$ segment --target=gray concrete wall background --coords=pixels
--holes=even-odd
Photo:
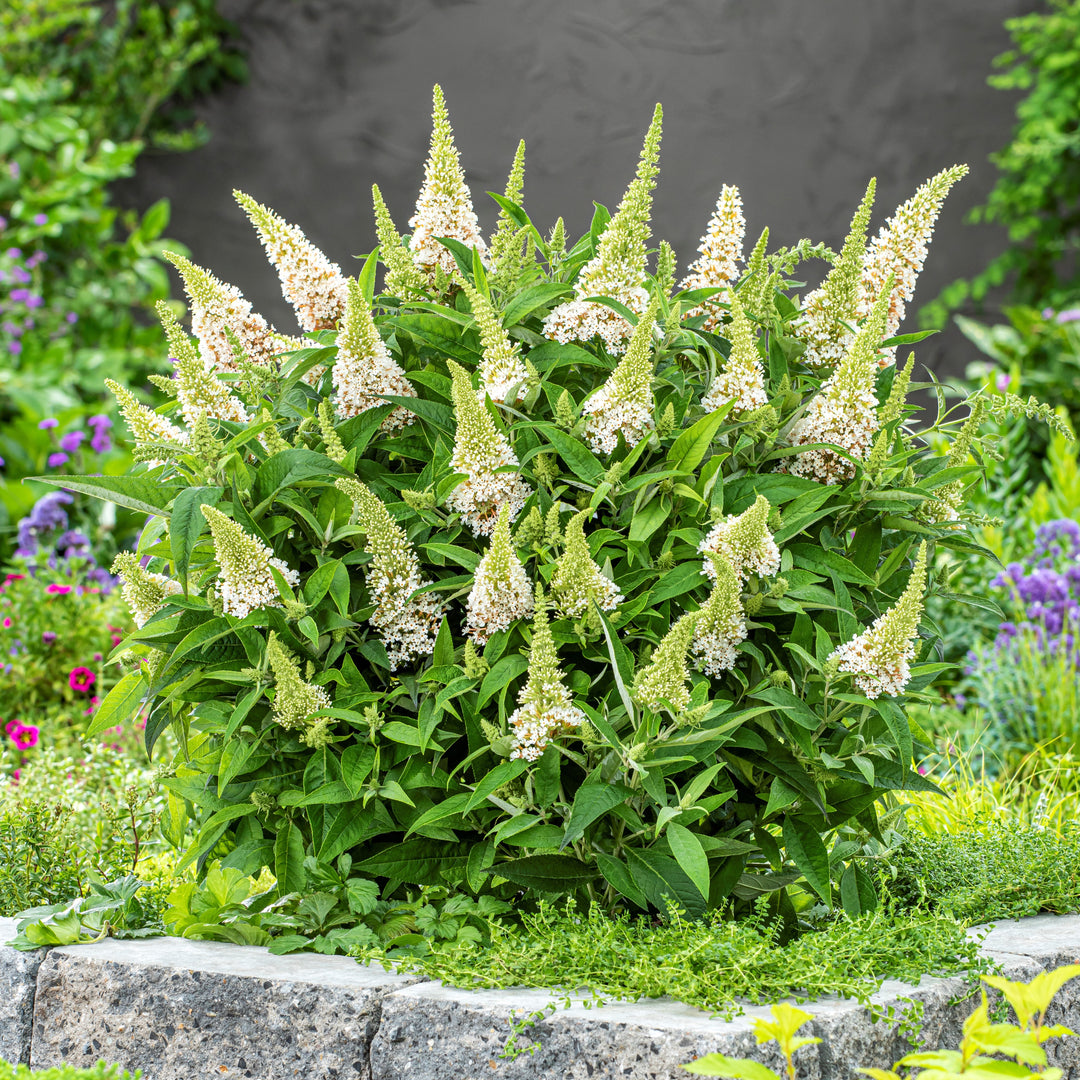
[[[431,85],[442,84],[481,224],[492,226],[498,209],[482,192],[501,191],[518,138],[527,143],[525,205],[543,231],[561,214],[574,236],[587,228],[594,198],[614,207],[631,175],[654,101],[665,106],[665,130],[653,233],[672,242],[683,266],[691,259],[722,182],[741,186],[748,222],[748,245],[765,224],[778,244],[809,236],[838,247],[869,176],[879,177],[875,227],[931,173],[961,160],[973,169],[947,203],[914,306],[931,299],[946,282],[977,273],[1004,243],[1000,229],[962,224],[966,211],[984,199],[996,176],[987,156],[1008,142],[1016,98],[986,86],[992,58],[1009,46],[1003,19],[1035,7],[1038,0],[576,0],[222,0],[222,10],[243,29],[252,79],[202,103],[201,113],[214,135],[207,147],[183,156],[144,156],[121,198],[139,207],[164,194],[174,203],[170,234],[192,247],[196,260],[238,286],[284,331],[295,327],[252,231],[230,196],[238,186],[296,223],[347,270],[375,244],[369,185],[379,183],[401,230],[413,210],[429,138]],[[955,331],[923,346],[919,357],[958,373],[975,353]]]

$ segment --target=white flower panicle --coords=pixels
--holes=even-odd
[[[830,658],[840,672],[851,674],[856,687],[871,699],[884,695],[900,695],[911,677],[910,662],[914,659],[918,625],[923,608],[923,598],[926,582],[926,544],[924,540],[920,546],[913,571],[904,592],[893,607],[877,618],[869,629],[836,649]]]
[[[691,697],[689,686],[690,673],[687,664],[687,656],[698,617],[698,612],[684,615],[671,627],[654,652],[647,666],[640,670],[634,682],[633,695],[643,706],[656,711],[668,705],[676,714],[683,712],[690,703]]]
[[[322,251],[310,242],[299,227],[289,224],[275,212],[242,192],[234,190],[234,197],[247,214],[257,231],[264,248],[279,277],[284,298],[293,305],[300,323],[305,331],[331,329],[344,313],[346,297],[346,279],[338,265],[330,261]]]
[[[459,277],[459,282],[469,299],[481,338],[483,358],[479,368],[481,386],[476,393],[482,403],[486,394],[494,403],[514,405],[524,399],[531,379],[518,345],[512,341],[502,326],[489,300],[470,283]]]
[[[499,512],[490,547],[481,560],[476,570],[473,585],[467,600],[465,632],[477,645],[485,644],[494,633],[509,629],[514,622],[529,616],[533,609],[533,588],[529,581],[525,570],[514,549],[510,531],[509,505],[504,503]]]
[[[115,396],[121,413],[136,443],[170,442],[185,446],[188,441],[187,434],[165,417],[143,405],[131,392],[112,379],[105,379],[105,385]]]
[[[865,460],[872,448],[874,437],[880,426],[875,388],[880,343],[883,337],[889,294],[887,288],[866,320],[841,363],[810,402],[805,413],[791,428],[788,438],[792,447],[825,443],[840,447],[856,460]],[[793,474],[812,478],[826,484],[847,481],[855,475],[855,462],[826,447],[817,447],[804,451],[791,459],[787,469]]]
[[[350,418],[385,403],[381,395],[386,394],[397,397],[415,397],[416,393],[400,367],[392,358],[376,327],[358,282],[350,279],[347,284],[344,320],[337,337],[337,357],[332,368],[332,378],[335,391],[334,404],[338,415],[343,418]],[[382,423],[381,430],[388,432],[400,429],[414,421],[416,417],[403,406],[394,409]]]
[[[582,406],[582,414],[585,419],[584,437],[595,452],[609,454],[616,450],[621,433],[628,448],[632,448],[655,427],[654,411],[655,404],[651,385],[654,371],[652,352],[658,302],[654,297],[635,327],[628,349],[607,380]]]
[[[165,301],[158,301],[156,308],[166,334],[174,367],[173,379],[177,398],[185,423],[192,427],[199,415],[242,423],[249,419],[247,409],[231,392],[229,387],[218,379],[176,320]]]
[[[369,621],[377,630],[387,649],[391,672],[418,656],[432,654],[443,615],[443,606],[434,592],[417,592],[432,583],[422,575],[419,561],[403,529],[395,522],[382,502],[367,486],[351,478],[340,478],[334,485],[352,500],[358,522],[367,534],[366,549],[373,557],[366,568],[366,582],[375,610]]]
[[[613,611],[624,598],[615,583],[605,576],[592,557],[582,525],[591,511],[583,510],[573,516],[567,525],[564,538],[564,552],[558,562],[550,585],[559,611],[563,617],[576,618],[588,614],[594,601],[604,612]]]
[[[906,305],[913,297],[917,280],[925,261],[930,240],[943,203],[952,186],[968,173],[967,165],[957,165],[940,172],[920,186],[913,196],[900,206],[869,244],[863,261],[859,315],[867,315],[891,278],[888,309],[883,338],[895,336],[906,312]],[[895,359],[895,346],[883,354],[888,361]]]
[[[286,351],[303,347],[306,343],[277,334],[261,315],[253,312],[252,306],[235,286],[221,282],[209,272],[176,253],[162,253],[179,271],[189,300],[192,328],[199,341],[202,357],[213,370],[229,372],[239,370],[231,336],[242,353],[251,363],[261,366],[272,366],[277,356]]]
[[[299,660],[283,646],[276,632],[271,631],[268,639],[266,653],[269,665],[274,674],[275,692],[272,711],[274,720],[287,730],[301,730],[308,727],[315,714],[332,706],[332,701],[327,691],[321,686],[304,681],[301,676]]]
[[[737,294],[733,292],[729,294],[731,322],[723,331],[731,340],[731,350],[722,370],[718,373],[701,405],[710,412],[731,401],[734,414],[753,411],[768,403],[764,380],[764,372],[757,346],[754,330],[743,309]]]
[[[465,474],[463,478],[447,497],[447,505],[461,516],[476,536],[489,536],[494,529],[499,510],[503,504],[508,504],[511,521],[516,518],[532,491],[516,471],[495,471],[507,467],[517,470],[519,463],[506,437],[499,431],[487,410],[478,400],[467,371],[450,359],[448,365],[452,378],[452,396],[457,427],[450,465],[451,473]]]
[[[121,594],[130,611],[136,627],[142,628],[150,618],[163,607],[169,596],[180,594],[182,590],[180,583],[161,574],[152,572],[143,567],[137,555],[130,551],[121,551],[116,555],[110,572],[120,577],[122,584]]]
[[[414,230],[409,244],[414,262],[428,275],[429,283],[435,284],[437,267],[449,276],[456,273],[457,265],[451,252],[438,242],[436,238],[455,239],[484,256],[486,250],[453,137],[442,90],[437,84],[433,92],[433,126],[429,154],[425,167],[425,180],[419,195],[415,212],[408,224]]]
[[[652,198],[658,164],[663,109],[657,104],[644,144],[635,178],[630,184],[617,211],[608,224],[597,245],[596,254],[581,270],[576,281],[574,299],[559,305],[544,319],[544,332],[547,337],[560,342],[589,341],[598,335],[612,354],[621,354],[634,329],[622,315],[602,304],[590,301],[591,297],[602,296],[618,301],[640,317],[649,302],[649,294],[644,285]]]
[[[294,587],[299,584],[299,574],[291,569],[260,540],[246,533],[241,526],[215,508],[204,504],[200,508],[210,528],[219,569],[218,591],[226,613],[241,618],[245,617],[255,609],[284,607],[272,571],[277,570],[288,585]]]
[[[687,274],[680,284],[680,289],[691,290],[710,288],[722,288],[721,292],[685,313],[687,318],[708,314],[703,329],[712,330],[717,326],[723,314],[722,304],[730,294],[728,286],[738,278],[738,264],[742,259],[746,225],[741,194],[735,185],[723,185],[716,204],[698,248],[700,255],[688,268]]]
[[[550,632],[546,611],[547,604],[542,589],[538,584],[535,595],[533,627],[529,656],[528,678],[518,698],[519,707],[509,718],[509,725],[513,729],[515,741],[509,758],[537,761],[551,740],[559,735],[572,732],[585,721],[584,713],[573,704],[572,696],[564,683],[556,649]]]
[[[714,586],[706,603],[699,613],[691,646],[691,651],[701,670],[708,676],[718,676],[734,667],[737,659],[736,647],[748,637],[741,598],[740,583],[728,559],[722,554],[715,552],[708,555],[713,571]]]
[[[716,580],[716,567],[710,556],[718,553],[726,560],[740,586],[752,572],[762,577],[772,576],[779,571],[781,558],[779,548],[767,525],[772,507],[766,496],[758,495],[752,505],[740,515],[730,515],[716,523],[697,549],[707,556],[704,562],[704,573],[712,580]]]
[[[820,287],[807,295],[795,330],[799,339],[806,344],[806,350],[800,359],[812,367],[833,367],[844,357],[856,334],[855,326],[867,312],[861,309],[863,264],[866,256],[866,237],[876,189],[876,180],[872,179],[853,218],[840,256]]]

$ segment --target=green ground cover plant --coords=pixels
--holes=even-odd
[[[111,383],[145,466],[124,477],[66,477],[52,482],[151,514],[137,553],[117,562],[138,629],[120,646],[150,660],[122,678],[95,716],[92,733],[147,706],[146,748],[171,729],[181,749],[164,779],[174,842],[196,825],[180,865],[274,873],[279,898],[307,889],[309,857],[329,866],[342,854],[390,900],[421,886],[449,886],[476,899],[571,895],[604,908],[664,911],[671,897],[691,916],[765,896],[787,918],[818,901],[859,915],[877,904],[862,850],[881,831],[876,807],[890,791],[931,787],[908,763],[925,736],[909,724],[902,703],[934,683],[936,628],[922,613],[935,552],[978,550],[963,520],[964,491],[980,475],[980,424],[988,413],[1053,414],[1007,394],[981,395],[917,433],[911,424],[911,363],[896,369],[897,331],[942,200],[964,169],[947,169],[926,183],[868,243],[872,183],[840,253],[809,243],[769,253],[766,231],[741,266],[744,223],[739,192],[724,186],[697,261],[677,288],[673,252],[663,243],[648,274],[648,221],[661,137],[658,107],[634,178],[614,216],[598,207],[590,232],[569,247],[561,223],[543,237],[521,207],[523,147],[519,148],[490,246],[480,236],[438,88],[432,146],[411,235],[404,243],[375,192],[380,247],[351,279],[269,209],[240,194],[309,338],[286,338],[265,323],[236,290],[178,254],[195,340],[161,309],[176,370],[163,411],[147,410],[120,383]],[[803,295],[794,268],[811,257],[832,265],[822,286]]]
[[[90,1068],[78,1068],[66,1065],[40,1070],[32,1070],[26,1065],[0,1062],[0,1080],[138,1080],[142,1075],[141,1069],[132,1074],[125,1070],[121,1071],[118,1066],[109,1066],[103,1061]]]

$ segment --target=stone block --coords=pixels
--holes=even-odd
[[[22,952],[5,944],[16,936],[17,919],[3,917],[0,921],[0,1060],[16,1063],[29,1063],[36,979],[38,970],[45,956],[45,950]]]
[[[757,1059],[777,1070],[782,1065],[774,1046],[758,1047],[751,1032],[752,1017],[768,1015],[768,1008],[749,1007],[746,1014],[728,1022],[691,1007],[665,999],[613,1003],[588,1009],[580,997],[568,1008],[559,1007],[520,1035],[518,1045],[539,1044],[535,1051],[510,1060],[500,1057],[511,1034],[511,1024],[557,1000],[549,992],[525,989],[466,991],[424,982],[391,994],[383,1000],[382,1022],[371,1046],[372,1080],[531,1080],[545,1078],[564,1080],[686,1080],[688,1074],[678,1067],[710,1052]],[[799,1080],[823,1080],[816,1047],[808,1047],[797,1058]]]
[[[274,956],[265,949],[171,938],[136,940],[51,949],[38,971],[30,1063],[40,1069],[66,1062],[83,1067],[102,1059],[131,1070],[142,1068],[146,1080],[190,1080],[203,1077],[326,1080],[370,1080],[368,1046],[379,1024],[381,997],[413,981],[345,958],[312,955]]]

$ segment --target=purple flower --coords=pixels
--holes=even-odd
[[[105,453],[112,448],[112,444],[111,437],[105,432],[100,430],[91,438],[90,445],[94,453],[101,454]]]
[[[59,443],[61,449],[69,454],[77,452],[86,435],[84,431],[76,430],[65,434],[60,438]]]
[[[107,414],[97,414],[88,418],[87,423],[91,428],[108,431],[113,426],[113,422]]]
[[[50,631],[45,631],[42,635],[42,642],[46,645],[52,645],[57,639],[57,633]]]
[[[8,224],[8,220],[2,216],[0,216],[0,231],[6,229]]]
[[[30,295],[30,290],[23,288],[18,288],[11,290],[9,296],[12,302],[19,303],[26,303]]]
[[[40,295],[32,294],[27,298],[26,305],[29,309],[35,309],[41,307],[44,302],[43,298]]]
[[[58,419],[49,417],[39,421],[38,426],[39,430],[47,430],[55,428],[59,425]]]
[[[996,375],[995,380],[995,385],[998,392],[1005,393],[1009,388],[1011,380],[1009,375],[1003,372]]]
[[[1049,306],[1043,309],[1042,314],[1043,319],[1048,320],[1053,318],[1055,313],[1053,308]]]
[[[16,247],[12,247],[6,250],[7,257],[13,260],[22,258],[22,250]]]
[[[21,342],[16,340],[8,341],[8,349],[11,354],[18,355],[23,351],[23,346]]]
[[[61,452],[54,452],[48,456],[47,461],[48,468],[59,468],[68,462],[69,458],[68,454]]]
[[[0,468],[3,468],[5,465],[5,461],[1,456],[0,458]]]
[[[18,162],[12,160],[8,166],[9,176],[13,179],[19,179],[21,173],[21,169]]]
[[[14,280],[23,285],[29,284],[32,280],[32,275],[21,267],[16,266],[12,268],[12,276]]]
[[[48,216],[43,213],[38,213],[33,218],[33,223],[38,226],[45,226],[48,222]]]
[[[68,312],[65,318],[69,324],[73,324],[78,321],[78,315],[74,312]]]
[[[1080,321],[1080,308],[1071,308],[1058,313],[1055,321],[1059,324],[1063,324],[1071,322]]]

